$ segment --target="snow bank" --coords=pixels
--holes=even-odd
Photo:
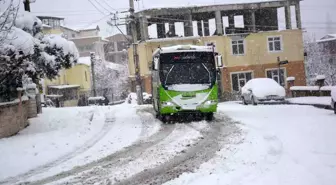
[[[289,89],[292,91],[319,91],[320,89],[320,87],[318,86],[294,86]]]
[[[271,95],[275,95],[283,97],[286,95],[285,90],[282,86],[280,86],[277,82],[272,79],[266,78],[256,78],[247,82],[246,84],[242,89],[242,94],[249,94],[249,89],[251,89],[253,93],[256,97],[265,97]]]
[[[331,97],[327,96],[325,97],[300,97],[286,99],[291,103],[298,104],[317,105],[326,105],[326,106],[330,105],[331,99]]]
[[[334,86],[324,86],[319,89],[322,91],[331,91],[333,87],[336,87]]]
[[[286,81],[295,81],[295,77],[287,77]]]
[[[30,119],[30,126],[23,130],[17,135],[12,137],[0,140],[1,155],[0,162],[0,181],[1,181],[8,177],[18,175],[26,172],[39,166],[47,164],[52,161],[60,159],[72,154],[85,146],[85,143],[89,142],[102,130],[104,123],[104,116],[103,121],[99,121],[104,114],[100,114],[98,110],[94,110],[88,106],[84,108],[61,108],[57,109],[53,108],[44,109],[43,113],[36,118]]]
[[[199,91],[203,90],[208,89],[210,85],[208,84],[173,84],[175,85],[171,85],[167,86],[168,90],[179,91],[183,92],[188,91]]]

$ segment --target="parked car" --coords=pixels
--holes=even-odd
[[[335,115],[336,113],[336,86],[334,86],[331,91],[331,106],[334,110]]]
[[[256,105],[260,102],[267,101],[275,100],[278,101],[284,101],[285,99],[286,92],[284,88],[278,84],[275,80],[268,78],[256,78],[249,81],[242,87],[241,92],[241,97],[244,105],[246,105],[249,103]]]
[[[99,97],[89,97],[88,100],[88,105],[91,106],[99,105],[103,106],[105,101],[105,98],[101,96],[97,96]]]
[[[137,104],[137,97],[136,93],[130,93],[127,98],[126,101],[129,104]],[[152,104],[152,95],[145,92],[143,92],[143,103],[146,104]]]

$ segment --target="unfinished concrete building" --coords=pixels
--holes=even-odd
[[[295,6],[296,27],[301,30],[300,4],[300,0],[280,0],[282,1],[260,2],[256,3],[234,4],[230,4],[206,6],[171,8],[165,8],[144,10],[136,13],[138,40],[144,41],[149,39],[148,30],[148,26],[156,23],[158,38],[172,37],[176,37],[175,23],[179,22],[183,22],[184,28],[184,37],[195,36],[194,33],[193,21],[197,21],[197,30],[198,36],[220,35],[240,33],[249,33],[253,32],[278,30],[278,8],[284,7],[285,11],[286,29],[292,29],[291,14],[290,6]],[[235,16],[243,16],[244,28],[235,28]],[[215,33],[210,33],[209,24],[209,19],[215,19],[216,29]],[[223,23],[223,17],[227,17],[229,25],[224,30]],[[165,25],[167,23],[169,24],[169,28],[167,31]]]

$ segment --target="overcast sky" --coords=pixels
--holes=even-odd
[[[88,26],[93,24],[97,24],[101,27],[101,35],[106,36],[118,33],[116,29],[111,27],[106,24],[106,20],[111,16],[108,16],[109,12],[119,11],[123,11],[127,10],[128,4],[128,0],[89,0],[101,11],[99,11],[87,0],[36,0],[36,2],[31,4],[31,10],[37,14],[46,15],[51,15],[65,17],[65,25],[82,26]],[[301,10],[303,26],[305,28],[311,33],[315,33],[317,38],[324,36],[327,32],[327,14],[328,12],[333,23],[329,24],[335,34],[336,32],[336,0],[305,0],[301,2]],[[136,9],[139,10],[150,8],[167,7],[176,7],[196,5],[201,5],[220,4],[259,1],[257,0],[165,0],[140,0],[139,2],[135,2]],[[280,27],[284,26],[284,18],[283,10],[279,9],[279,15]],[[157,35],[153,32],[155,28],[151,28],[149,33],[153,36]],[[182,32],[182,26],[176,32]],[[118,16],[122,17],[122,13]],[[266,0],[258,0],[261,1],[268,1]]]

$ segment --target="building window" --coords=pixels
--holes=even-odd
[[[285,86],[285,70],[286,69],[282,68],[280,70],[280,77],[279,74],[279,69],[267,69],[266,72],[267,78],[270,78],[274,80],[280,84],[281,86]]]
[[[232,90],[235,91],[240,91],[243,86],[250,80],[252,79],[252,72],[243,72],[241,73],[237,73],[231,74],[232,84]]]
[[[268,49],[271,53],[272,52],[282,51],[282,41],[280,36],[275,36],[277,37],[268,37]]]
[[[86,83],[88,81],[87,76],[87,72],[85,70],[85,77]]]
[[[244,40],[234,40],[236,41],[232,41],[232,51],[233,55],[244,55]]]
[[[75,34],[74,33],[71,34],[73,39],[74,37],[75,39]]]

